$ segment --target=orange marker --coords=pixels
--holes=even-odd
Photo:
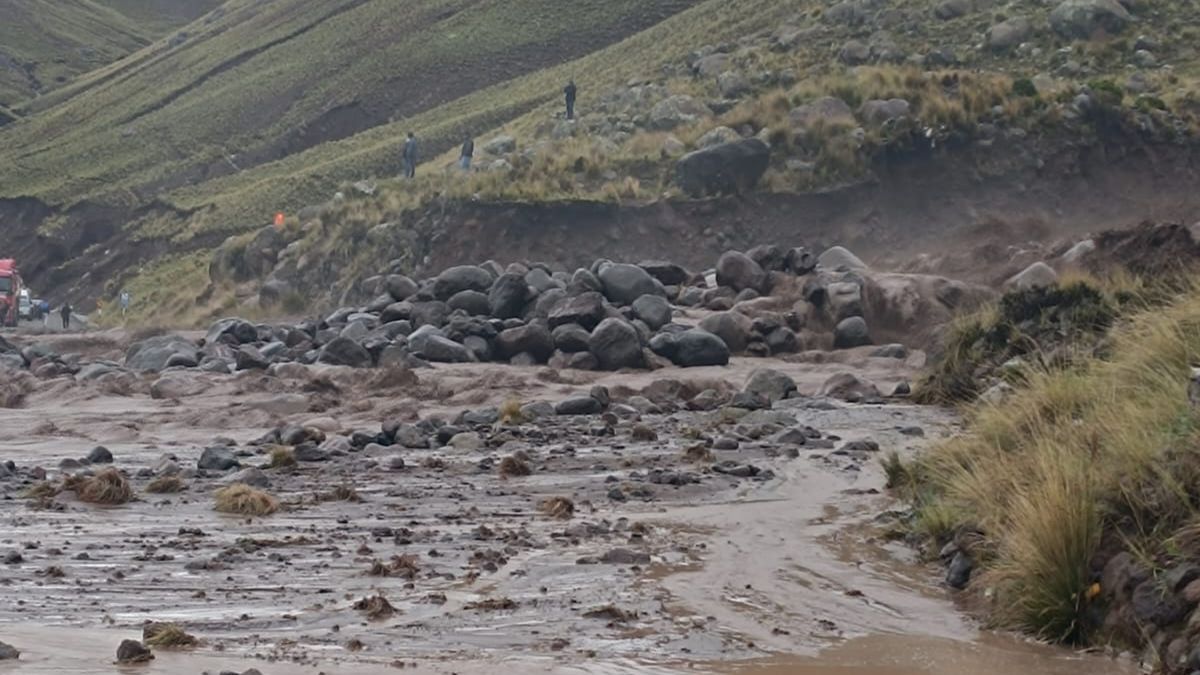
[[[285,224],[285,214],[282,212],[278,212],[275,216],[274,221],[274,225],[277,229],[281,229]]]

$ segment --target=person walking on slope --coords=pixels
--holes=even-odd
[[[60,310],[62,325],[63,330],[69,330],[70,324],[70,320],[72,309],[68,302],[64,301],[64,303]]]
[[[577,88],[573,78],[564,89],[566,108],[566,120],[574,120],[574,111],[577,93]]]
[[[474,142],[472,137],[468,135],[463,143],[460,156],[460,166],[464,172],[470,172],[474,149]]]
[[[414,133],[409,131],[403,149],[403,153],[404,173],[405,177],[410,179],[415,177],[415,168],[418,158],[418,148]]]

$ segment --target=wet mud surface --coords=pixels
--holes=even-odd
[[[951,412],[899,402],[861,406],[815,396],[832,373],[851,370],[886,390],[911,376],[921,360],[878,359],[855,352],[831,358],[737,361],[725,368],[606,374],[499,367],[444,367],[408,375],[314,367],[292,377],[188,373],[201,392],[178,399],[151,399],[148,378],[116,393],[65,378],[42,382],[19,409],[0,409],[0,458],[18,468],[0,487],[0,625],[0,638],[23,651],[20,662],[0,664],[0,673],[109,673],[120,639],[139,638],[145,621],[177,622],[202,642],[186,652],[161,649],[140,674],[258,670],[264,673],[486,672],[907,674],[912,673],[1128,673],[1131,666],[985,635],[953,607],[933,568],[887,534],[893,525],[879,460],[888,451],[910,452],[957,429]],[[509,400],[556,402],[598,384],[609,387],[615,403],[658,391],[669,377],[701,389],[736,391],[756,367],[773,367],[795,378],[801,394],[759,411],[618,408],[606,415],[553,416],[516,424],[464,424],[466,439],[435,449],[370,446],[332,450],[327,460],[269,469],[268,447],[251,444],[270,429],[289,423],[323,428],[329,437],[356,431],[379,432],[381,421],[455,416]],[[69,491],[41,501],[24,497],[41,466],[52,483],[74,470],[60,465],[98,445],[108,447],[138,496],[128,504],[106,507],[82,503]],[[243,467],[261,467],[283,509],[266,517],[228,516],[213,511],[213,493],[228,482],[225,473],[195,471],[197,458],[220,437],[231,443]],[[145,491],[169,460],[179,465],[185,490],[171,495]],[[515,455],[531,469],[529,475],[502,475],[500,464]],[[779,442],[780,429],[811,428],[802,445]],[[382,596],[383,611],[365,611],[361,601]]]

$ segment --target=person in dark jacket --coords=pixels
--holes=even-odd
[[[69,303],[65,301],[60,310],[60,312],[63,330],[69,330],[72,309]]]
[[[574,120],[574,111],[577,93],[577,88],[573,78],[564,89],[566,108],[566,119],[570,120]]]
[[[403,154],[404,174],[406,178],[415,178],[415,169],[418,159],[418,148],[414,133],[410,131],[407,135],[403,150]]]
[[[467,136],[462,146],[460,157],[460,166],[464,172],[469,172],[471,168],[471,164],[474,151],[474,142],[472,136]]]

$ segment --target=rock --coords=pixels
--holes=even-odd
[[[493,283],[492,275],[481,267],[470,265],[462,265],[446,269],[435,278],[432,289],[435,297],[439,300],[445,301],[457,293],[466,290],[473,290],[485,293],[489,291]]]
[[[896,119],[907,116],[910,111],[910,103],[904,99],[894,98],[886,100],[869,100],[863,103],[859,110],[859,114],[865,123],[874,126],[881,126]]]
[[[408,345],[412,352],[425,359],[435,362],[471,362],[473,358],[469,350],[464,346],[448,338],[439,330],[430,326],[423,326],[409,336]]]
[[[121,642],[116,653],[118,664],[142,663],[155,659],[150,650],[140,642],[126,639]]]
[[[690,329],[674,335],[672,353],[667,356],[677,365],[684,367],[727,365],[730,358],[730,349],[719,336],[706,330]]]
[[[588,351],[589,345],[590,333],[579,324],[565,324],[554,329],[552,336],[555,348],[569,354]]]
[[[1100,31],[1113,35],[1121,33],[1133,20],[1132,16],[1118,0],[1064,0],[1050,14],[1050,25],[1060,35],[1069,39],[1088,39]]]
[[[675,169],[675,180],[683,191],[693,197],[720,194],[737,194],[754,188],[768,167],[770,158],[770,147],[759,138],[749,138],[695,151],[684,156],[677,163]]]
[[[797,386],[795,382],[790,376],[773,369],[756,369],[750,375],[744,388],[748,392],[763,396],[773,403],[785,399],[793,392],[797,391]]]
[[[851,109],[842,99],[826,96],[795,108],[790,112],[789,117],[793,129],[806,132],[840,125],[850,127],[855,126],[856,122]]]
[[[766,273],[760,265],[748,256],[736,251],[727,251],[719,258],[716,269],[716,280],[719,285],[730,287],[739,292],[748,289],[760,292],[764,290],[767,278]]]
[[[876,402],[882,399],[881,394],[874,384],[861,379],[850,373],[839,373],[828,378],[819,391],[820,395],[838,399],[853,403],[864,402]]]
[[[969,582],[974,566],[974,562],[970,556],[963,551],[959,551],[954,556],[947,571],[946,580],[947,585],[954,589],[959,590],[964,589]]]
[[[667,98],[654,105],[649,114],[649,125],[653,130],[668,131],[686,124],[691,124],[713,115],[712,110],[689,95],[676,95]]]
[[[907,348],[901,344],[889,344],[878,348],[871,352],[871,357],[882,358],[889,358],[903,360],[907,358],[909,354]]]
[[[698,59],[693,66],[693,71],[701,77],[710,78],[716,77],[728,70],[730,58],[728,54],[722,53],[713,53]]]
[[[752,90],[751,82],[744,74],[738,71],[727,71],[718,76],[718,89],[724,99],[737,99],[749,94]]]
[[[386,277],[385,282],[386,291],[397,302],[406,300],[417,293],[419,289],[418,283],[406,276],[397,274],[391,274]]]
[[[131,370],[157,372],[166,368],[171,360],[182,358],[193,367],[199,362],[199,351],[192,341],[177,335],[166,335],[153,337],[132,344],[127,351],[125,357],[125,366]]]
[[[605,265],[601,268],[598,276],[604,287],[604,294],[610,301],[619,305],[630,305],[640,297],[644,295],[654,295],[665,296],[665,292],[662,286],[642,268],[635,265],[618,263]],[[569,322],[575,322],[587,327],[587,323],[572,318]]]
[[[1017,16],[1006,20],[991,27],[987,35],[987,46],[996,51],[1007,51],[1015,48],[1029,39],[1033,33],[1033,24],[1027,17]]]
[[[600,557],[600,562],[605,564],[620,565],[631,565],[648,564],[652,561],[648,553],[638,552],[623,548],[615,548],[608,551]]]
[[[461,432],[452,436],[447,445],[457,450],[468,451],[475,451],[481,449],[484,444],[483,440],[476,432]]]
[[[629,322],[615,318],[608,318],[601,322],[592,333],[589,342],[589,350],[596,358],[602,370],[618,370],[622,368],[638,368],[645,365],[639,333]]]
[[[642,261],[637,265],[665,286],[678,286],[687,283],[691,277],[690,273],[685,269],[677,264],[665,261]]]
[[[1168,589],[1162,587],[1157,579],[1150,578],[1137,585],[1133,591],[1132,598],[1133,613],[1141,624],[1152,624],[1160,628],[1174,624],[1186,618],[1189,608],[1183,599]]]
[[[496,347],[501,358],[510,359],[520,353],[528,353],[539,363],[544,363],[554,351],[555,347],[554,340],[548,327],[539,321],[535,321],[523,326],[507,329],[499,333],[496,339]]]
[[[662,157],[671,159],[680,157],[687,153],[687,146],[674,135],[668,135],[663,141],[661,152]]]
[[[944,0],[935,8],[934,13],[937,18],[946,21],[964,16],[972,10],[974,0]]]
[[[452,296],[447,302],[447,306],[452,310],[460,310],[464,311],[471,316],[490,316],[491,312],[489,298],[488,294],[473,290],[464,290]]]
[[[238,370],[264,370],[270,365],[268,361],[254,345],[244,344],[239,347],[234,353],[235,361],[235,368]]]
[[[408,424],[404,424],[397,427],[394,437],[395,443],[405,448],[414,449],[425,449],[429,447],[429,439],[427,434],[414,425]]]
[[[496,136],[482,145],[483,151],[490,155],[497,156],[510,154],[516,151],[516,141],[514,137],[506,134]]]
[[[672,309],[666,299],[659,295],[643,295],[633,302],[632,309],[634,317],[643,321],[652,331],[656,331],[672,321]]]
[[[871,49],[869,45],[861,40],[852,39],[845,42],[838,52],[838,56],[839,60],[848,65],[860,65],[870,61],[871,55]]]
[[[539,267],[535,267],[527,272],[524,277],[526,283],[535,290],[539,294],[554,289],[563,287],[545,270]]]
[[[250,486],[258,488],[268,488],[270,484],[268,476],[261,470],[254,467],[250,467],[236,472],[225,477],[221,482],[225,484],[243,483]]]
[[[864,319],[859,316],[853,316],[842,320],[836,325],[834,336],[834,349],[844,349],[868,345],[872,343],[867,325]]]
[[[1021,272],[1006,281],[1005,286],[1011,289],[1022,291],[1053,286],[1058,283],[1058,276],[1054,269],[1045,263],[1040,261],[1034,263]]]
[[[222,446],[215,446],[204,449],[198,461],[197,466],[200,470],[217,471],[226,471],[239,467],[240,463],[236,458],[232,449]]]
[[[600,401],[591,396],[576,396],[564,400],[555,405],[554,410],[557,415],[590,415],[599,414],[604,411],[604,406]]]
[[[550,326],[556,328],[563,325],[576,324],[589,331],[595,328],[608,314],[603,295],[592,290],[560,301],[547,313]],[[627,278],[622,272],[614,272],[610,277],[613,281],[613,293],[625,297],[631,288],[641,282],[635,279]]]
[[[332,340],[321,349],[318,355],[318,361],[325,364],[355,367],[368,367],[372,365],[372,358],[370,353],[360,344],[349,338],[339,336]]]
[[[114,460],[112,453],[108,449],[103,446],[96,446],[90,450],[86,458],[87,462],[91,464],[111,464]]]
[[[20,652],[13,646],[3,642],[0,642],[0,661],[15,660],[19,658]]]
[[[807,248],[801,247],[794,247],[786,252],[784,262],[784,269],[798,276],[806,275],[812,272],[818,266],[818,259]]]
[[[772,355],[791,353],[798,351],[799,347],[799,340],[795,332],[788,328],[783,326],[779,326],[768,333],[765,339],[767,347]]]
[[[307,462],[312,463],[328,461],[330,457],[330,453],[319,447],[309,440],[294,447],[293,454],[295,459],[299,462]]]
[[[208,390],[209,384],[201,379],[181,374],[169,373],[154,381],[150,386],[150,396],[155,399],[180,399],[198,395]]]
[[[828,249],[819,256],[818,261],[818,265],[822,268],[830,270],[837,270],[842,269],[852,271],[864,271],[868,270],[867,265],[850,251],[840,246],[835,246]]]
[[[719,337],[727,347],[730,353],[739,353],[744,352],[748,344],[753,327],[753,321],[745,315],[738,312],[727,311],[716,313],[704,318],[699,324],[699,328]]]
[[[503,319],[520,317],[530,298],[529,287],[523,275],[506,273],[499,276],[492,285],[488,292],[487,300],[490,314],[496,318]]]
[[[734,130],[725,126],[718,126],[703,134],[696,142],[696,147],[701,148],[707,148],[739,140],[742,137]]]
[[[258,340],[258,331],[254,324],[239,318],[224,318],[211,325],[205,337],[205,345],[214,344],[224,339],[232,344],[241,344],[252,343]]]

